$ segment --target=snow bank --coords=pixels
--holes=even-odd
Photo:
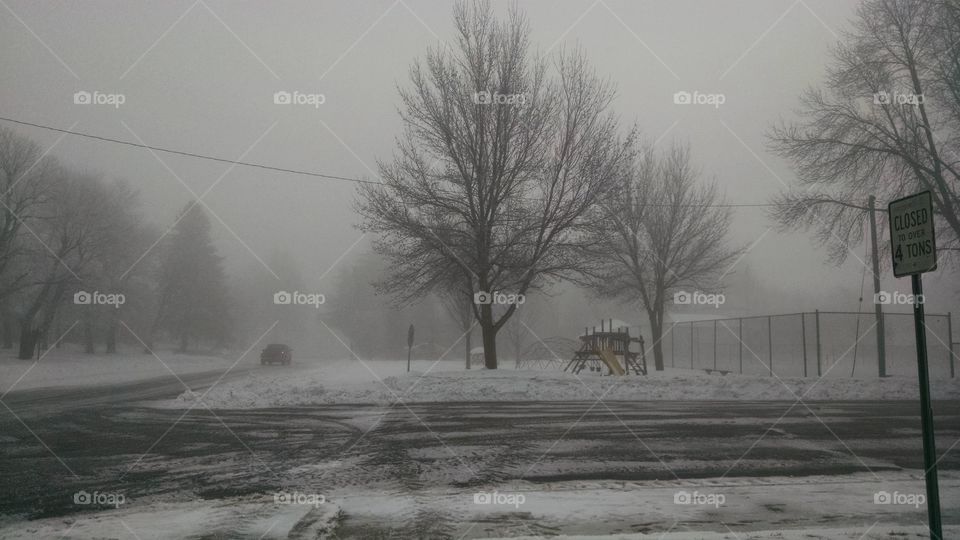
[[[11,353],[0,357],[0,395],[9,391],[45,387],[101,385],[131,382],[170,374],[170,369],[178,375],[215,370],[224,371],[236,360],[209,356],[159,353],[160,361],[152,355],[136,351],[119,352],[115,354],[95,354],[91,355],[65,349],[59,350],[54,349],[47,354],[40,361],[16,359]]]
[[[217,408],[255,408],[321,404],[356,403],[390,404],[401,398],[407,402],[490,401],[515,400],[520,401],[603,400],[790,400],[800,396],[805,400],[916,400],[918,395],[916,381],[907,378],[859,379],[771,378],[767,377],[709,374],[699,371],[672,370],[644,376],[608,377],[583,374],[578,376],[560,371],[466,370],[451,362],[441,362],[434,367],[428,362],[417,362],[416,371],[405,373],[405,362],[377,361],[368,362],[344,361],[316,367],[258,369],[209,389],[203,400],[210,406]],[[934,399],[960,399],[960,383],[956,380],[934,381]],[[175,401],[159,404],[165,407],[188,407],[200,394],[186,392]]]

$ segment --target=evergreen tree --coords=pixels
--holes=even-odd
[[[211,226],[207,214],[195,203],[190,203],[180,212],[161,254],[159,285],[159,305],[155,329],[167,331],[178,343],[178,351],[183,352],[192,346],[196,347],[203,339],[212,340],[216,346],[224,344],[228,340],[230,325],[226,280],[221,258],[217,253],[210,234]]]

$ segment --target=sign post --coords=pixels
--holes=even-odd
[[[894,277],[911,276],[918,366],[918,380],[920,395],[927,508],[931,539],[943,540],[941,521],[933,419],[929,385],[929,378],[925,332],[924,301],[921,274],[937,269],[936,248],[931,192],[926,191],[891,202],[888,207]]]
[[[408,373],[410,370],[410,366],[412,346],[414,342],[414,336],[415,332],[413,323],[409,325],[407,340],[408,348],[407,371]]]

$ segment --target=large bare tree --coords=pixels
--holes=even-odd
[[[488,2],[461,3],[454,5],[457,50],[439,48],[428,51],[425,60],[415,62],[410,69],[410,87],[401,90],[403,130],[392,162],[379,164],[383,183],[363,188],[357,207],[363,218],[362,228],[379,235],[374,249],[390,258],[392,272],[379,286],[402,299],[413,299],[444,288],[456,280],[467,291],[528,294],[572,273],[578,265],[574,243],[586,215],[608,191],[630,151],[632,134],[622,135],[615,117],[608,111],[615,92],[609,83],[597,77],[580,52],[560,52],[551,62],[531,52],[529,24],[515,6],[505,21],[495,17]],[[516,304],[498,306],[483,302],[472,306],[482,332],[486,368],[497,368],[496,334],[518,308]]]
[[[778,204],[772,216],[785,228],[811,228],[831,246],[831,256],[840,263],[848,253],[847,244],[860,242],[870,194],[885,202],[923,188],[931,191],[942,234],[938,241],[940,248],[956,250],[960,245],[960,78],[960,5],[954,0],[866,0],[860,7],[852,29],[834,51],[823,88],[811,88],[801,96],[800,120],[778,124],[770,134],[772,150],[791,161],[798,173],[799,183],[774,198]]]
[[[586,267],[592,277],[593,289],[601,296],[637,302],[647,314],[651,328],[651,341],[657,371],[664,369],[662,346],[666,303],[677,289],[689,287],[707,291],[717,291],[723,285],[717,281],[741,252],[727,247],[727,236],[731,219],[730,208],[722,206],[722,197],[715,183],[701,183],[699,170],[692,164],[689,147],[675,145],[661,154],[648,147],[641,150],[595,218],[584,250]]]

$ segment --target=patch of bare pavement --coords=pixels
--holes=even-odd
[[[336,533],[340,538],[451,537],[509,534],[540,534],[662,531],[663,523],[613,519],[598,530],[596,523],[547,523],[534,519],[530,508],[465,516],[473,494],[508,485],[526,492],[583,494],[617,485],[626,500],[631,492],[661,488],[733,485],[747,496],[766,480],[778,486],[784,478],[803,484],[823,484],[833,475],[842,483],[853,477],[869,483],[894,476],[920,477],[922,458],[916,402],[824,402],[792,406],[793,402],[549,402],[482,402],[377,406],[361,404],[250,410],[209,410],[200,405],[189,411],[148,409],[132,401],[178,391],[164,382],[152,390],[140,383],[108,389],[70,390],[60,396],[43,390],[16,396],[0,414],[0,506],[6,521],[82,515],[92,507],[75,504],[77,492],[123,493],[127,505],[271,496],[284,490],[320,494],[342,506]],[[756,529],[762,523],[787,526],[847,524],[861,515],[835,512],[827,499],[821,505],[789,510],[774,505],[750,511],[754,519],[727,519],[733,531]],[[960,439],[960,402],[936,402],[938,438],[943,474],[960,470],[960,453],[946,451]],[[716,516],[703,515],[682,525],[691,529],[716,527]],[[945,521],[960,518],[945,497]],[[922,506],[909,519],[922,523]]]

